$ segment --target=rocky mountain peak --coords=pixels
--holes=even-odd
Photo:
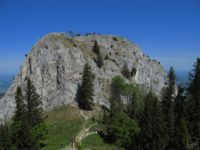
[[[99,35],[77,36],[72,37],[63,33],[52,33],[43,37],[30,51],[21,67],[19,72],[8,91],[2,99],[0,99],[0,118],[3,119],[11,117],[15,109],[15,103],[14,96],[17,86],[21,85],[24,86],[25,82],[25,77],[29,76],[31,79],[42,99],[45,110],[49,110],[59,106],[66,105],[75,101],[77,89],[81,81],[83,67],[85,63],[89,63],[95,75],[94,86],[94,98],[95,102],[101,105],[109,106],[109,98],[110,84],[113,77],[118,75],[123,76],[121,71],[125,63],[129,70],[134,70],[134,73],[130,79],[126,79],[126,82],[138,84],[141,87],[147,91],[151,89],[153,91],[159,96],[162,89],[165,85],[166,74],[163,68],[159,62],[151,59],[146,55],[145,55],[140,48],[131,42],[124,38],[107,35]],[[103,58],[104,64],[102,68],[98,67],[95,61],[97,56],[92,50],[94,43],[96,40],[100,48],[100,52]]]

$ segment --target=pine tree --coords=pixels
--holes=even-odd
[[[173,139],[172,139],[174,143],[173,145],[174,145],[173,149],[178,150],[187,150],[188,134],[188,132],[185,115],[185,108],[186,100],[185,91],[183,87],[179,86],[178,89],[178,94],[175,99],[174,111],[175,113],[175,127]]]
[[[94,105],[93,98],[94,89],[93,88],[93,84],[94,76],[92,72],[91,68],[88,63],[84,65],[84,69],[82,78],[82,82],[79,92],[80,90],[80,93],[78,101],[79,107],[86,110],[92,110]]]
[[[124,76],[128,79],[130,79],[131,75],[131,74],[128,68],[127,63],[125,63],[121,71]]]
[[[104,63],[103,64],[103,60],[100,50],[100,48],[96,40],[95,39],[94,44],[93,49],[92,49],[95,54],[97,55],[97,59],[95,59],[95,61],[98,67],[101,68],[102,67]]]
[[[12,119],[13,121],[11,125],[12,133],[12,141],[15,149],[18,150],[34,150],[35,148],[33,140],[33,136],[31,135],[31,131],[27,121],[27,113],[26,106],[24,102],[24,97],[22,93],[21,87],[18,87],[15,94],[16,110],[13,119]]]
[[[174,147],[170,150],[188,150],[187,144],[188,140],[188,131],[186,123],[187,122],[183,119],[185,118],[178,118],[180,119],[176,120],[175,129],[174,128],[173,144]]]
[[[174,146],[173,142],[174,126],[174,120],[175,122],[174,113],[174,100],[175,96],[176,82],[176,76],[173,68],[171,66],[168,76],[168,84],[166,88],[164,90],[162,97],[162,110],[164,118],[164,122],[166,135],[166,140],[165,138],[166,146],[166,150],[171,150]]]
[[[14,121],[21,121],[25,120],[26,110],[26,106],[24,102],[24,96],[23,96],[21,87],[18,87],[15,94],[15,99],[16,109],[15,114],[13,118]]]
[[[100,53],[100,49],[98,44],[96,40],[94,41],[94,45],[92,49],[95,54],[99,54]]]
[[[193,139],[198,138],[200,137],[200,58],[197,58],[197,60],[194,66],[193,74],[192,72],[190,75],[190,81],[188,89],[189,101],[189,124],[190,132],[191,136]]]
[[[104,63],[103,64],[103,59],[101,53],[98,53],[97,56],[97,61],[96,59],[97,65],[100,69],[101,67],[102,69],[102,67]]]
[[[187,99],[186,95],[185,88],[181,86],[178,86],[178,93],[174,101],[174,111],[176,119],[175,120],[182,118],[185,118],[186,116],[186,97]]]
[[[19,122],[14,122],[12,125],[12,141],[15,149],[18,150],[38,150],[39,148],[35,141],[36,141],[35,137],[32,134],[30,128],[28,124],[28,122],[18,121]]]
[[[175,88],[176,84],[176,76],[173,68],[171,66],[168,76],[168,82],[167,86],[164,90],[162,97],[162,108],[164,115],[170,114],[169,113],[169,111],[171,106],[174,99],[175,90],[176,86]]]
[[[163,150],[164,146],[164,128],[163,117],[161,108],[160,103],[157,97],[154,97],[153,106],[153,123],[154,121],[153,126],[153,150]]]
[[[10,128],[7,124],[3,125],[1,123],[0,128],[0,150],[12,150],[14,148],[12,143],[11,136],[11,132]]]
[[[25,99],[27,107],[28,122],[31,127],[34,127],[40,125],[43,121],[44,118],[43,115],[42,102],[39,95],[37,94],[36,90],[31,81],[30,78],[27,78],[27,83],[25,93]]]
[[[166,141],[166,146],[165,150],[173,150],[174,146],[175,147],[174,143],[174,139],[172,138],[174,138],[175,122],[174,108],[174,104],[172,101],[171,106],[169,109],[169,113],[166,115],[164,115],[165,119],[164,117],[165,121],[164,119],[165,123],[164,121],[165,125],[164,123],[165,127],[164,127],[166,130],[166,136],[165,143]]]
[[[37,93],[35,88],[30,79],[31,78],[27,78],[27,81],[25,93],[25,97],[27,113],[27,120],[29,127],[31,131],[32,138],[34,143],[35,149],[39,149],[39,148],[44,146],[45,145],[44,140],[46,136],[47,133],[47,129],[44,123],[44,116],[43,112],[42,103],[40,96]]]
[[[146,150],[163,150],[164,148],[164,129],[163,118],[161,109],[160,104],[156,96],[155,96],[151,93],[150,93],[146,96],[144,104],[144,109],[143,116],[140,123],[141,128],[141,132],[139,136],[139,149]]]

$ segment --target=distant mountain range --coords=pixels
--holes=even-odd
[[[176,71],[177,81],[177,83],[183,85],[183,86],[187,86],[188,82],[188,76],[189,72],[187,71]]]
[[[15,75],[13,74],[0,74],[0,96],[2,92],[3,93],[6,92],[6,91],[9,87]]]

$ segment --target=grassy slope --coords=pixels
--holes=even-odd
[[[80,115],[80,111],[77,107],[71,106],[67,106],[65,107],[61,107],[56,109],[52,111],[47,114],[48,118],[47,117],[46,122],[49,127],[49,133],[47,139],[47,146],[42,149],[43,150],[55,150],[63,148],[71,143],[72,140],[73,142],[75,138],[79,132],[83,127],[83,125],[85,121]],[[101,138],[96,134],[92,134],[84,139],[81,146],[84,150],[86,148],[92,150],[123,150],[112,145],[105,143],[102,138]],[[88,120],[87,126],[89,126],[95,122],[91,120]],[[94,131],[94,128],[90,129]]]
[[[82,119],[84,118],[79,117],[78,110],[76,107],[68,106],[67,107],[63,107],[56,109],[46,115],[48,115],[46,122],[49,127],[49,133],[47,139],[47,146],[42,150],[56,150],[62,148],[63,148],[67,145],[72,141],[73,141],[81,128],[82,125],[84,120]]]

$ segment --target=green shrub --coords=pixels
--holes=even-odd
[[[134,66],[131,70],[131,77],[135,76],[135,75],[137,71],[137,70]]]
[[[117,37],[113,37],[114,42],[115,41],[118,41]]]
[[[128,79],[130,79],[131,75],[131,74],[128,68],[127,63],[125,63],[121,71],[122,74]]]

